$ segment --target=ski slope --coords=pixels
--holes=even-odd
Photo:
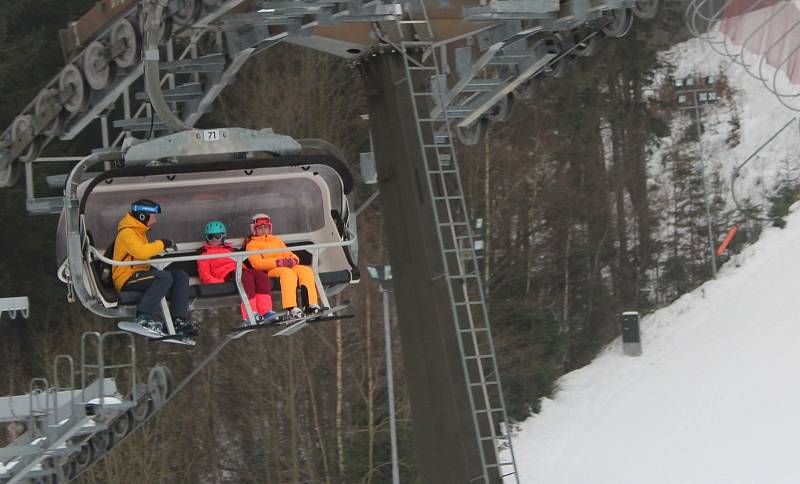
[[[767,228],[757,243],[747,249],[724,267],[717,278],[642,320],[643,356],[623,357],[621,340],[611,343],[590,365],[561,377],[554,399],[543,399],[541,412],[522,422],[513,442],[520,478],[523,484],[681,484],[800,483],[800,243],[800,208],[796,204],[784,230]],[[664,60],[673,66],[669,74],[677,78],[725,74],[733,93],[733,101],[708,108],[703,142],[708,170],[719,174],[728,188],[733,170],[786,122],[798,118],[740,66],[719,55],[698,39],[691,39],[664,53]],[[796,124],[774,139],[742,172],[737,184],[738,196],[766,207],[766,197],[785,174],[786,165],[796,171],[800,137]],[[661,164],[672,140],[666,137],[655,144],[649,165],[651,181],[669,192],[670,181]],[[734,112],[740,121],[740,141],[734,147],[726,142]],[[797,88],[782,77],[784,92]],[[756,55],[745,54],[748,63],[758,63]],[[764,65],[765,76],[772,76],[772,68]],[[722,194],[731,208],[730,192]]]
[[[767,228],[758,242],[741,253],[741,266],[725,265],[717,278],[642,320],[643,356],[624,357],[620,339],[608,346],[591,364],[561,378],[554,400],[544,399],[541,412],[523,422],[514,443],[522,483],[627,484],[800,483],[800,254],[800,204],[795,204],[785,229]]]

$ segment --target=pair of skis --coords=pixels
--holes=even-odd
[[[239,326],[230,331],[238,337],[251,331],[268,328],[283,328],[273,334],[273,336],[290,336],[300,331],[310,324],[321,322],[354,318],[356,315],[335,315],[335,313],[347,306],[344,305],[325,310],[319,313],[297,317],[287,317],[286,315],[281,318],[260,324]],[[196,342],[187,335],[180,333],[172,335],[166,335],[149,330],[134,322],[120,322],[116,325],[122,330],[143,336],[153,341],[165,342],[190,346],[195,346]]]
[[[151,340],[185,345],[190,346],[195,346],[196,342],[188,336],[182,333],[177,333],[173,335],[167,335],[149,330],[133,322],[118,322],[117,325],[119,329],[149,338]]]
[[[276,320],[254,325],[246,325],[234,328],[230,331],[234,333],[249,332],[255,330],[267,328],[283,327],[284,328],[274,333],[273,336],[289,336],[298,332],[310,324],[320,322],[354,318],[356,315],[335,315],[334,313],[346,307],[345,305],[324,310],[319,313],[299,316],[294,318],[285,316]]]

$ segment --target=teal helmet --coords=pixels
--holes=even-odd
[[[218,221],[211,221],[205,225],[204,232],[206,239],[210,239],[212,235],[216,235],[220,234],[224,237],[226,234],[226,227],[222,222]]]

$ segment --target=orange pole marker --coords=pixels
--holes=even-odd
[[[725,238],[721,245],[717,248],[716,255],[718,257],[724,253],[738,229],[738,227],[734,225],[729,229]]]

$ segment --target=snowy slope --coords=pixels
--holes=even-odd
[[[608,347],[592,363],[561,378],[555,400],[544,400],[541,413],[524,421],[514,443],[522,483],[571,484],[800,483],[800,313],[797,309],[800,296],[800,210],[793,211],[786,229],[767,229],[760,240],[745,251],[742,267],[725,266],[717,281],[711,281],[642,321],[643,356],[624,357],[619,339]]]
[[[514,443],[521,483],[568,484],[800,483],[800,383],[800,312],[795,301],[800,301],[800,213],[795,206],[786,230],[767,228],[758,242],[741,254],[742,267],[725,266],[718,277],[642,321],[643,357],[623,357],[620,339],[608,346],[590,365],[562,377],[555,398],[543,400],[541,412],[522,423]],[[732,170],[797,113],[786,108],[740,66],[719,55],[699,40],[690,40],[664,54],[675,66],[674,77],[726,74],[733,90],[735,107],[721,105],[710,110],[703,142],[710,167],[728,181]],[[740,198],[749,196],[759,203],[776,183],[781,163],[796,164],[800,143],[797,124],[792,125],[751,162],[736,188]],[[664,140],[653,151],[650,170],[656,182],[670,183],[657,168],[671,140]],[[741,121],[741,143],[732,149],[724,143],[730,129],[728,121],[735,110]]]
[[[767,199],[775,195],[780,182],[800,183],[800,167],[796,160],[800,147],[800,114],[782,105],[779,99],[741,65],[715,51],[701,39],[691,39],[661,54],[665,65],[672,66],[657,73],[652,87],[655,93],[671,76],[675,79],[692,78],[704,87],[705,76],[724,77],[729,94],[720,91],[718,103],[704,107],[702,144],[680,141],[693,120],[687,111],[674,117],[671,123],[671,135],[654,141],[649,148],[648,170],[651,206],[662,215],[653,237],[668,244],[674,236],[689,237],[691,228],[679,225],[675,215],[667,209],[686,201],[685,194],[676,201],[676,186],[673,160],[676,153],[702,160],[695,168],[708,173],[713,200],[721,199],[721,211],[714,216],[718,232],[714,234],[715,246],[723,241],[725,232],[734,224],[738,224],[748,239],[760,229],[761,223],[744,219],[736,207],[731,189],[731,181],[736,168],[746,162],[734,184],[740,206],[757,208],[756,215],[765,221],[772,203]],[[800,90],[799,86],[790,86],[782,71],[776,74],[784,83],[781,89],[785,92]],[[759,59],[750,53],[744,55],[751,71],[757,70]],[[762,68],[765,77],[771,80],[776,71],[766,64]],[[667,252],[661,252],[660,264],[672,255]],[[653,300],[663,300],[651,293]],[[654,280],[659,277],[655,273],[650,273]],[[706,223],[704,218],[694,223]]]
[[[715,76],[725,75],[733,92],[732,103],[724,102],[706,108],[706,130],[703,135],[703,151],[708,173],[719,173],[722,179],[728,208],[734,207],[729,192],[731,176],[735,167],[743,162],[786,123],[796,118],[800,114],[784,106],[775,95],[766,89],[762,81],[752,77],[745,68],[713,50],[707,43],[696,38],[676,46],[663,54],[663,59],[673,65],[674,69],[670,74],[675,78]],[[793,164],[800,147],[799,124],[795,121],[744,167],[737,182],[737,195],[740,200],[748,197],[757,205],[764,204],[765,195],[771,195],[773,187],[778,180],[780,168],[788,162]],[[660,165],[674,141],[668,138],[659,141],[654,149],[650,162],[650,170],[656,184],[669,185],[668,173],[661,173]],[[736,115],[741,125],[739,130],[740,140],[738,146],[730,147],[726,142],[732,131],[731,120]],[[783,72],[778,72],[779,87],[785,92],[797,92],[799,87],[790,85]],[[744,57],[751,71],[758,72],[759,57],[745,53]],[[689,120],[688,115],[674,120],[673,132],[678,134]],[[763,65],[762,73],[771,82],[775,70],[768,65]],[[664,82],[667,72],[656,77],[656,83]],[[718,41],[721,36],[711,37]]]

